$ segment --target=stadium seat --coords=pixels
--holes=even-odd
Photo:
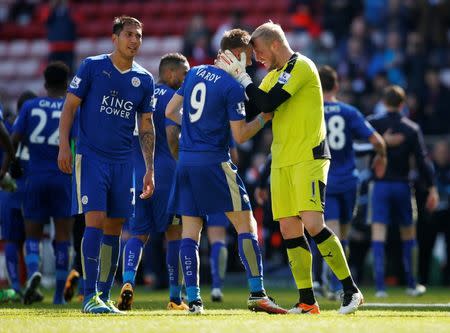
[[[26,40],[15,40],[11,42],[10,42],[9,46],[8,55],[10,57],[18,58],[19,57],[23,57],[29,54],[29,42]]]
[[[41,39],[38,39],[31,41],[29,51],[29,56],[34,57],[38,57],[42,58],[43,57],[47,57],[49,51],[48,47],[48,43],[47,40]]]

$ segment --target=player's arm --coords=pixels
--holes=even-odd
[[[175,125],[170,125],[166,126],[166,135],[169,148],[172,155],[174,159],[178,160],[178,156],[179,140],[181,129],[179,126]]]
[[[382,178],[384,175],[386,170],[387,162],[386,149],[386,145],[382,136],[377,132],[375,130],[369,138],[369,141],[373,146],[376,153],[372,163],[372,167],[374,171],[377,178]]]
[[[255,135],[258,131],[262,129],[267,122],[271,119],[271,114],[266,114],[260,113],[253,121],[246,123],[245,119],[234,121],[230,121],[230,125],[233,137],[236,142],[240,144],[243,143]]]
[[[227,50],[220,55],[220,60],[215,64],[219,67],[223,69],[233,76],[245,89],[247,95],[250,101],[256,105],[257,109],[264,113],[269,113],[273,112],[284,102],[292,96],[287,91],[283,89],[283,85],[279,83],[275,84],[268,92],[266,92],[257,87],[252,81],[250,77],[246,72],[246,55],[243,51],[240,56],[240,60],[238,60],[232,52]]]
[[[428,189],[428,195],[427,199],[426,206],[428,210],[432,211],[436,208],[439,203],[439,195],[437,189],[435,185],[434,174],[434,169],[433,165],[431,161],[428,157],[426,148],[423,136],[421,130],[417,129],[415,137],[414,148],[414,153],[416,164],[421,178],[422,176]]]
[[[15,150],[12,141],[4,124],[3,121],[0,121],[0,143],[2,147],[6,153],[3,159],[3,160],[0,172],[0,179],[2,179],[7,171],[10,163],[15,160]]]
[[[179,95],[180,94],[175,93],[167,105],[165,112],[165,116],[176,123],[176,124],[181,125],[182,119],[182,114],[183,96]]]
[[[141,199],[146,199],[150,197],[153,193],[154,189],[154,161],[155,139],[155,130],[153,120],[153,114],[150,112],[146,113],[138,113],[138,118],[139,138],[140,144],[146,167],[146,173],[143,180],[143,192],[140,196]]]
[[[82,100],[77,96],[69,92],[66,96],[59,124],[59,141],[58,166],[61,171],[65,173],[72,174],[72,156],[70,144],[70,134],[71,130],[77,110],[80,105]]]

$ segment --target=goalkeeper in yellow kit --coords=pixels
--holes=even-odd
[[[319,75],[315,65],[310,59],[292,50],[281,27],[277,24],[269,22],[258,27],[251,36],[255,57],[269,71],[258,88],[245,71],[245,55],[239,61],[230,51],[224,50],[216,65],[233,75],[244,87],[249,98],[263,113],[273,112],[273,141],[272,146],[271,185],[272,205],[274,220],[278,220],[288,255],[290,267],[300,294],[299,301],[289,312],[294,313],[303,313],[318,314],[320,310],[312,289],[312,257],[308,243],[304,233],[305,228],[317,244],[320,252],[342,284],[344,291],[343,300],[339,312],[343,314],[354,313],[363,301],[363,296],[353,281],[342,247],[336,235],[325,225],[323,216],[325,192],[330,155],[326,139],[326,129],[324,119],[323,99]]]

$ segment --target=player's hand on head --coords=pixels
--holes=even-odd
[[[72,153],[69,146],[67,145],[60,145],[59,147],[58,160],[58,166],[61,171],[65,173],[70,174],[72,173]]]
[[[154,186],[155,188],[154,181],[154,175],[153,170],[148,170],[144,176],[143,181],[143,186],[142,193],[140,196],[141,199],[147,199],[151,197],[154,191]]]

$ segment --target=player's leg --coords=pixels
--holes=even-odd
[[[101,294],[100,299],[115,313],[120,313],[114,305],[110,298],[110,293],[114,282],[115,276],[118,266],[120,251],[120,236],[122,231],[122,227],[125,220],[124,218],[118,218],[106,217],[103,227],[103,237],[101,242],[100,255],[100,270],[98,278],[98,289]]]
[[[212,282],[211,298],[213,302],[223,302],[223,296],[222,289],[226,271],[228,252],[226,245],[226,228],[229,223],[228,219],[225,214],[219,213],[221,214],[211,214],[207,216],[207,233],[210,246],[210,263]]]
[[[411,296],[422,296],[426,291],[426,287],[417,283],[417,268],[414,263],[417,262],[417,252],[416,229],[413,219],[410,184],[404,183],[397,184],[398,189],[398,193],[394,199],[394,204],[396,208],[395,214],[400,223],[400,234],[402,242],[402,259],[407,285],[406,293]]]
[[[22,246],[25,239],[25,235],[24,222],[21,209],[13,208],[8,202],[2,202],[0,219],[1,217],[1,226],[2,236],[5,241],[5,258],[7,271],[10,284],[12,289],[14,289],[19,301],[22,294],[21,291],[21,286],[19,276],[19,253],[21,253]]]
[[[111,311],[99,297],[97,286],[99,271],[101,242],[103,237],[103,228],[106,218],[107,201],[108,165],[94,159],[77,154],[75,161],[75,169],[73,173],[72,192],[72,215],[84,213],[86,225],[81,243],[81,258],[83,277],[84,296],[82,308],[82,312],[89,313],[110,313]]]
[[[183,302],[181,294],[183,282],[183,274],[180,259],[180,250],[182,231],[181,219],[177,217],[173,217],[171,223],[168,227],[165,233],[167,242],[166,262],[169,281],[169,295],[170,299],[167,308],[170,310],[187,310],[190,308]]]
[[[66,279],[68,275],[69,271],[69,250],[71,243],[71,233],[73,226],[73,218],[54,218],[55,226],[55,238],[53,244],[54,251],[55,257],[56,279],[56,286],[53,301],[54,304],[65,304],[64,295],[64,290]]]
[[[276,314],[285,314],[287,311],[276,304],[267,294],[264,287],[263,278],[263,272],[262,255],[257,236],[257,225],[251,210],[245,210],[241,211],[236,211],[226,212],[226,215],[234,227],[238,235],[238,250],[241,261],[245,268],[250,294],[247,304],[249,309],[256,312],[264,312]]]
[[[341,203],[342,194],[338,193],[326,193],[325,205],[324,212],[325,224],[337,235],[339,235],[341,242],[345,253],[345,249],[342,238],[340,221],[342,208]],[[342,290],[342,286],[339,280],[331,270],[326,262],[327,261],[323,261],[323,276],[327,283],[327,291],[326,295],[328,299],[333,300],[340,300],[340,293]]]
[[[42,237],[43,225],[40,221],[36,221],[25,219],[25,232],[26,236],[25,243],[25,263],[27,271],[27,280],[24,293],[24,304],[30,304],[34,301],[36,292],[40,284],[42,277],[41,273],[39,272],[40,258],[40,241]]]
[[[83,278],[80,279],[80,274],[82,274],[81,253],[81,243],[85,227],[85,222],[83,214],[78,214],[74,216],[73,230],[72,228],[73,247],[75,254],[73,260],[72,268],[69,273],[66,280],[64,288],[64,299],[66,302],[70,302],[75,294],[78,293],[78,299],[82,301],[83,295]]]
[[[291,166],[286,168],[273,168],[271,175],[271,184],[272,206],[274,219],[279,221],[280,225],[280,231],[284,240],[289,262],[289,265],[299,293],[299,300],[290,311],[292,313],[321,313],[316,301],[313,289],[312,276],[312,254],[307,240],[304,233],[304,227],[297,215],[297,205],[295,192],[299,189],[293,185],[292,179],[293,171]]]
[[[325,202],[325,193],[326,181],[329,165],[329,160],[314,160],[297,164],[293,168],[293,183],[297,185],[296,197],[298,204],[299,214],[302,222],[316,243],[321,254],[324,259],[333,272],[342,283],[344,294],[343,301],[338,313],[345,314],[355,312],[360,304],[363,302],[363,297],[353,280],[347,262],[343,248],[338,238],[325,224],[323,212]]]
[[[186,287],[186,291],[189,304],[189,311],[194,314],[201,314],[203,311],[203,306],[200,294],[199,279],[199,244],[200,236],[203,225],[203,219],[199,217],[189,216],[183,216],[182,217],[183,224],[182,229],[182,238],[180,246],[180,256]]]
[[[117,307],[121,310],[130,310],[134,300],[134,291],[136,274],[143,254],[144,247],[149,239],[150,230],[150,225],[152,217],[151,212],[151,205],[153,198],[150,200],[143,200],[139,198],[139,192],[134,191],[135,204],[134,208],[135,212],[134,216],[129,219],[129,231],[131,236],[126,243],[123,252],[123,258],[122,273],[123,283],[119,297]],[[138,175],[136,184],[136,188],[142,188],[142,181],[137,180],[142,179],[143,175]]]
[[[100,253],[100,272],[98,286],[101,293],[100,297],[113,313],[121,313],[115,306],[113,301],[110,298],[110,293],[114,280],[117,269],[120,252],[120,237],[124,221],[131,216],[133,211],[133,203],[135,200],[135,191],[133,181],[133,164],[128,162],[117,164],[108,164],[109,170],[108,178],[109,182],[107,206],[107,217],[103,226],[103,235]]]
[[[386,227],[389,222],[389,211],[390,203],[388,194],[391,190],[386,182],[377,181],[369,185],[368,198],[368,220],[371,224],[372,249],[374,270],[375,286],[376,291],[375,296],[378,297],[387,297],[386,289],[384,281],[385,277],[385,257]]]

